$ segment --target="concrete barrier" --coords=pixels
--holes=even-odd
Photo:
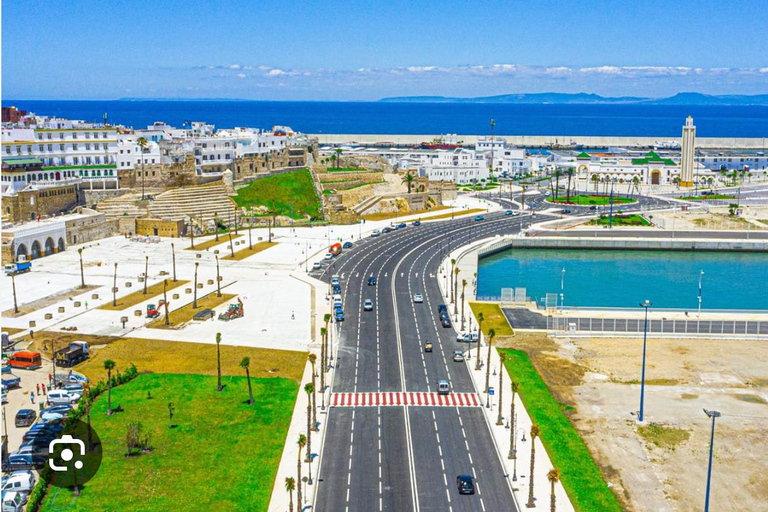
[[[138,310],[134,310],[134,316],[139,317],[143,316],[142,315],[142,311],[137,309]]]
[[[192,289],[190,288],[186,288],[185,290],[185,294],[190,294],[192,293]]]
[[[210,279],[208,281],[207,279],[207,284],[210,285],[214,284],[214,280]]]
[[[125,285],[126,288],[131,288],[132,286],[132,282],[126,282]]]
[[[82,303],[79,301],[74,301],[74,307],[78,308],[82,306]]]
[[[29,323],[29,327],[32,328],[36,327],[36,321],[34,320],[30,320]]]
[[[91,300],[95,300],[99,299],[99,295],[95,293],[93,294],[92,294],[91,298],[93,299]]]
[[[175,300],[179,299],[179,295],[180,294],[176,293],[172,295],[172,298]]]
[[[58,313],[65,313],[65,307],[61,306],[59,307],[58,308]]]
[[[201,254],[199,253],[197,253],[196,256],[197,259],[200,259],[201,258]]]
[[[204,285],[202,284],[204,283],[198,283],[197,286],[198,289],[202,289]]]
[[[54,316],[50,313],[46,313],[44,316],[45,319],[48,320],[52,319],[53,317]]]
[[[143,283],[144,282],[144,278],[143,277],[139,277],[138,280],[139,283]]]
[[[214,249],[214,254],[217,255],[219,254],[219,250],[217,248],[215,251]]]

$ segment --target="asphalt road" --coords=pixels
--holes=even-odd
[[[446,279],[438,264],[448,251],[476,239],[517,233],[522,223],[528,224],[528,216],[514,217],[492,212],[479,222],[474,217],[412,226],[360,242],[337,258],[329,269],[313,274],[328,282],[332,274],[341,275],[346,321],[331,327],[338,330],[339,349],[332,392],[403,391],[436,391],[437,380],[448,379],[454,392],[473,391],[470,376],[465,364],[452,361],[453,350],[469,350],[468,344],[456,342],[456,331],[439,324],[437,308],[441,301],[437,279]],[[380,510],[397,511],[516,511],[508,479],[499,460],[481,408],[416,406],[412,407],[387,407],[329,408],[325,419],[328,429],[321,462],[316,509],[320,511]],[[455,483],[458,474],[473,474],[476,478],[476,495],[459,496]],[[374,311],[362,312],[362,304],[367,299],[374,301]],[[433,353],[425,353],[422,346],[427,339],[433,343]],[[417,291],[423,295],[424,303],[413,303],[412,297]],[[369,275],[376,275],[378,286],[367,286]],[[471,282],[473,276],[459,276]]]

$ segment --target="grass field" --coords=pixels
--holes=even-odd
[[[139,283],[139,288],[134,292],[128,295],[122,297],[118,296],[116,302],[118,306],[114,307],[111,300],[97,309],[116,311],[120,311],[128,308],[162,294],[164,285],[162,281],[153,285],[147,287],[147,294],[143,294],[143,287],[144,283]],[[168,281],[167,291],[169,292],[173,289],[177,288],[189,283],[189,281],[179,280],[175,282],[169,278]]]
[[[373,172],[366,169],[358,168],[340,168],[328,167],[327,172],[339,173],[343,173],[347,172],[352,173],[364,173]]]
[[[549,202],[560,204],[589,205],[609,205],[611,201],[610,196],[598,195],[571,195],[570,201],[566,201],[566,197],[561,196],[556,199],[552,198],[548,199]],[[637,200],[620,196],[614,195],[613,198],[613,204],[626,204],[635,203]]]
[[[494,329],[497,336],[509,336],[515,334],[498,304],[492,303],[470,302],[469,304],[476,317],[479,313],[483,313],[484,318],[483,325],[483,333],[487,335],[489,329]]]
[[[233,299],[237,296],[233,294],[222,293],[220,298],[216,292],[212,292],[207,295],[197,299],[197,307],[193,308],[193,301],[179,309],[169,311],[169,325],[165,325],[165,312],[164,308],[159,308],[160,316],[149,323],[146,327],[160,329],[166,329],[173,328],[192,319],[195,314],[205,309],[213,309]]]
[[[112,390],[112,404],[124,410],[108,417],[106,396],[102,395],[92,406],[91,421],[102,442],[103,457],[99,472],[82,488],[80,497],[74,501],[70,491],[51,489],[40,510],[111,510],[165,511],[170,510],[243,510],[266,511],[275,479],[298,388],[297,382],[278,378],[252,379],[255,405],[247,405],[248,391],[246,377],[224,377],[224,391],[216,392],[216,376],[172,374],[142,374],[132,381]],[[151,452],[129,457],[125,456],[125,437],[128,423],[140,421],[144,432],[150,436]],[[173,428],[169,428],[168,402],[174,403]]]
[[[316,192],[310,171],[305,169],[282,174],[271,176],[253,181],[245,187],[238,190],[234,200],[239,207],[258,206],[267,206],[281,216],[291,216],[295,219],[301,219],[307,215],[313,218],[320,218],[322,214],[321,202]]]
[[[71,340],[82,339],[91,342],[92,346],[98,343],[107,345],[96,349],[94,354],[85,362],[76,366],[76,370],[95,382],[106,379],[106,372],[103,367],[104,361],[108,359],[115,361],[118,370],[124,370],[133,363],[143,372],[193,374],[216,376],[216,348],[213,338],[210,344],[194,342],[184,342],[137,338],[99,337],[82,335],[71,335]],[[248,356],[251,361],[250,371],[253,377],[280,377],[299,382],[301,378],[308,355],[302,352],[227,345],[225,337],[220,347],[221,354],[222,374],[238,376],[243,375],[243,370],[238,366],[243,357]]]
[[[230,253],[222,259],[229,260],[235,260],[239,261],[268,249],[273,246],[277,245],[277,242],[259,242],[254,244],[252,249],[246,246],[246,247],[235,252],[234,259]]]
[[[614,215],[612,221],[612,225],[617,226],[651,226],[652,224],[646,219],[640,215],[632,215],[618,216]],[[609,226],[609,219],[606,215],[599,218],[591,220],[588,224],[592,225]]]
[[[560,470],[562,483],[576,510],[583,512],[599,511],[606,512],[613,511],[620,512],[621,508],[617,498],[607,486],[599,468],[592,457],[586,445],[561,409],[561,405],[554,399],[525,352],[520,350],[502,349],[506,354],[505,365],[511,377],[520,384],[519,394],[534,423],[538,424],[541,429],[541,440],[554,466]]]
[[[187,247],[186,250],[202,251],[218,245],[226,243],[226,249],[229,250],[229,236],[225,234],[220,234],[218,242],[214,237],[209,240],[202,242],[195,241],[195,248]],[[232,236],[232,241],[244,235],[237,234]]]

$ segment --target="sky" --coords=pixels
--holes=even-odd
[[[467,97],[529,92],[586,92],[612,96],[666,96],[689,91],[711,94],[768,94],[768,10],[764,0],[717,1],[713,0],[601,0],[473,1],[389,0],[385,2],[326,0],[321,2],[245,0],[175,1],[7,0],[2,3],[2,96],[6,99],[223,98],[278,100],[372,100],[392,96],[438,95]]]

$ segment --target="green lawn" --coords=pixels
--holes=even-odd
[[[304,169],[267,177],[256,180],[237,191],[237,195],[234,199],[237,205],[242,207],[255,206],[266,206],[270,208],[274,208],[278,215],[289,216],[293,213],[293,219],[300,219],[307,215],[313,218],[318,218],[322,216],[320,200],[316,192],[310,171]]]
[[[711,194],[713,195],[691,196],[683,196],[678,199],[684,200],[695,201],[718,200],[724,200],[737,199],[737,196],[730,194]]]
[[[499,304],[495,303],[471,302],[469,304],[476,317],[482,312],[484,319],[482,326],[484,335],[487,335],[490,329],[494,329],[496,336],[512,336],[514,333],[501,309]]]
[[[96,511],[135,511],[234,510],[266,511],[275,479],[298,388],[296,381],[279,378],[252,379],[256,405],[246,405],[248,395],[246,377],[222,377],[226,387],[222,392],[216,392],[216,377],[184,374],[142,374],[132,381],[112,390],[112,403],[125,411],[106,417],[106,393],[100,396],[93,405],[91,415],[93,428],[101,437],[104,454],[99,473],[81,490],[81,496],[74,501],[70,491],[50,489],[40,510]],[[140,420],[146,434],[150,434],[151,453],[125,458],[126,424]],[[168,402],[175,404],[174,428],[169,428]],[[149,391],[153,399],[146,399]]]
[[[622,216],[614,215],[612,221],[612,226],[651,226],[652,224],[642,216],[632,214],[634,215],[626,215]],[[609,226],[609,216],[602,216],[598,219],[594,219],[588,223],[592,225]]]
[[[584,442],[563,412],[560,405],[551,394],[525,352],[519,350],[505,349],[506,357],[505,365],[509,373],[520,385],[519,394],[528,412],[533,420],[541,428],[541,439],[554,466],[560,470],[562,483],[576,510],[584,512],[599,511],[603,512],[622,511],[619,502],[607,485],[598,467]]]
[[[567,196],[563,195],[555,199],[553,198],[549,199],[550,202],[562,204],[587,205],[610,205],[610,196],[600,195],[571,195],[570,201],[565,200]],[[613,200],[613,204],[621,204],[636,203],[635,199],[614,195]]]

